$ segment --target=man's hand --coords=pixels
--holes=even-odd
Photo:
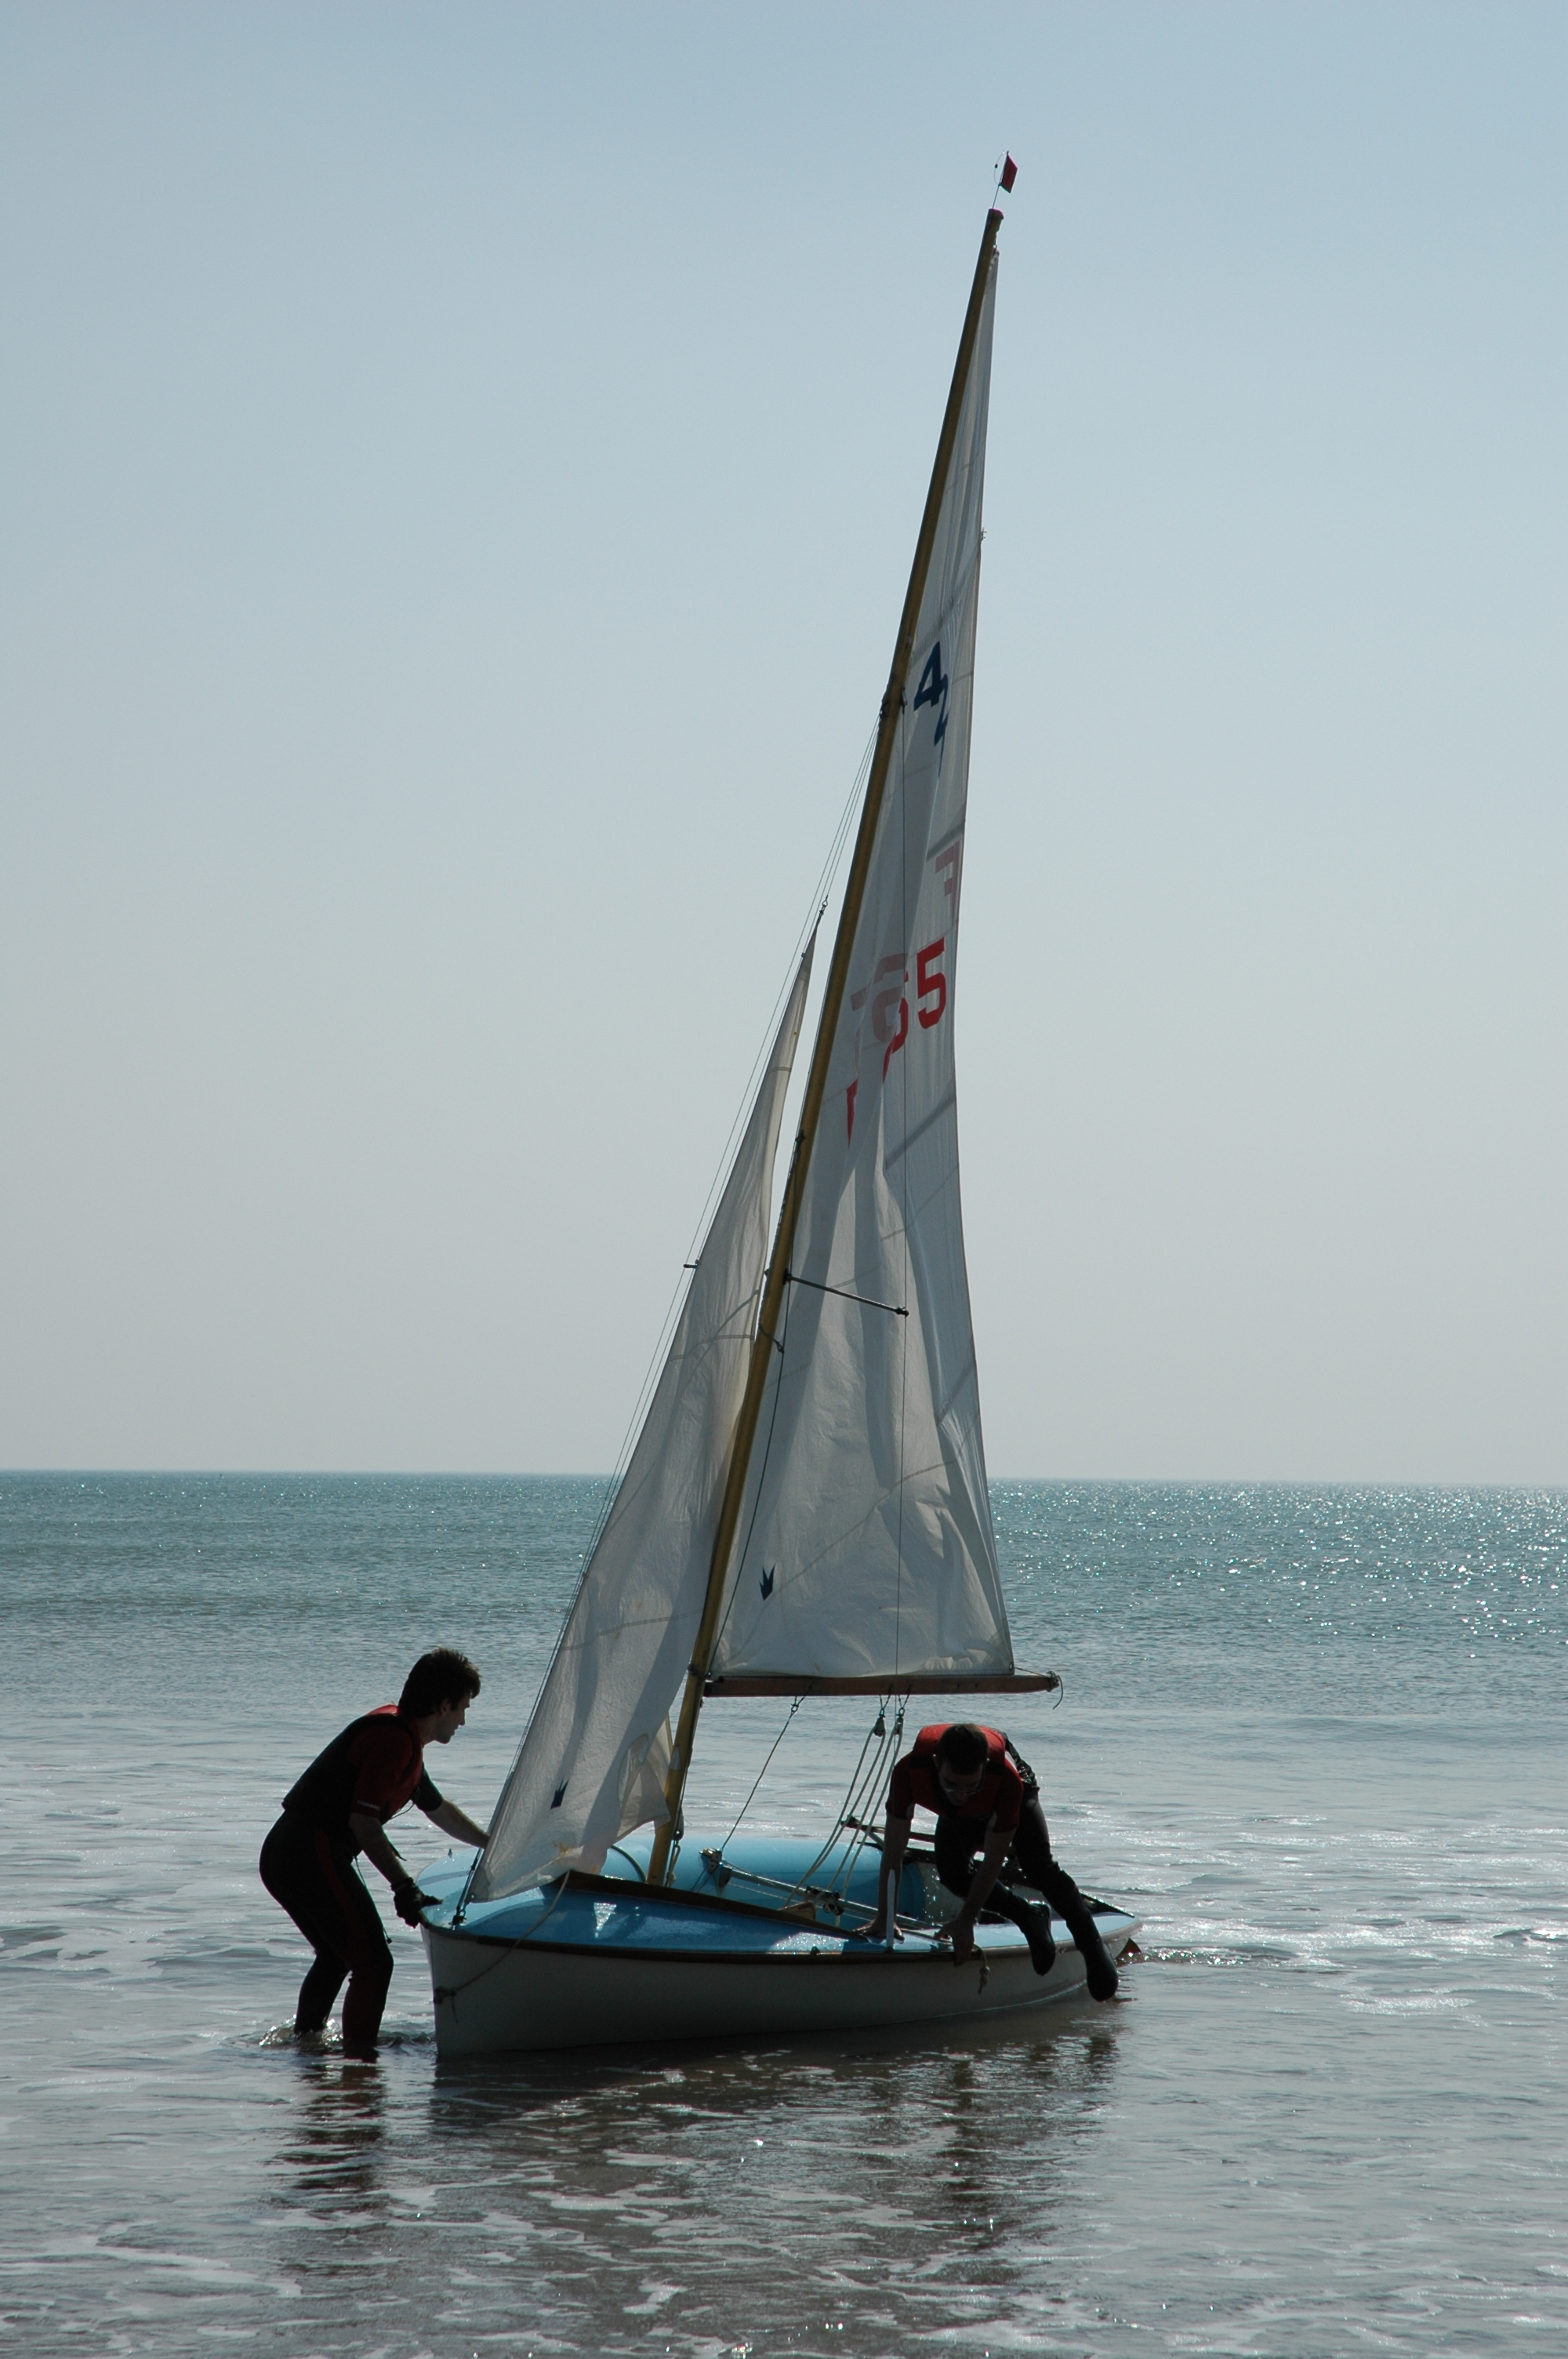
[[[416,1927],[421,1923],[422,1911],[435,1905],[433,1897],[423,1892],[412,1877],[406,1877],[394,1887],[394,1905],[397,1915],[406,1924]]]
[[[974,1936],[975,1914],[966,1906],[936,1935],[938,1941],[950,1940],[953,1945],[955,1962],[961,1962],[973,1952],[975,1946]]]

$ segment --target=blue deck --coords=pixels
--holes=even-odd
[[[849,1839],[844,1838],[823,1858],[809,1840],[758,1837],[736,1843],[721,1859],[689,1843],[679,1855],[674,1883],[677,1892],[744,1907],[716,1906],[711,1912],[651,1889],[641,1880],[650,1847],[645,1832],[615,1848],[605,1864],[604,1876],[625,1884],[625,1893],[564,1889],[558,1884],[468,1907],[460,1930],[472,1938],[551,1946],[784,1957],[823,1953],[875,1958],[881,1949],[852,1938],[849,1928],[866,1923],[875,1904],[881,1854],[872,1847],[860,1849],[844,1875]],[[927,1948],[937,1931],[918,1863],[906,1861],[901,1879],[898,1913],[914,1948]],[[461,1854],[419,1879],[438,1904],[427,1913],[432,1927],[449,1927],[470,1861]],[[980,1947],[1019,1947],[1019,1933],[1007,1924],[978,1928]],[[804,1901],[815,1904],[816,1921],[777,1912]],[[833,1907],[835,1893],[847,1905],[840,1911]]]

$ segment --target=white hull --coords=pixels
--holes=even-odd
[[[1076,1950],[1062,1947],[1050,1974],[1036,1975],[1027,1949],[1014,1938],[987,1946],[961,1964],[926,1940],[912,1940],[892,1951],[847,1946],[829,1934],[818,1949],[792,1949],[789,1954],[664,1952],[490,1939],[427,1923],[426,1937],[434,1986],[438,2052],[446,2060],[498,2051],[961,2022],[1059,2003],[1084,1995],[1084,1965]],[[1118,1912],[1100,1920],[1107,1947],[1117,1956],[1135,1930],[1135,1920]]]

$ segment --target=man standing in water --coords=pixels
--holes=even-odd
[[[1072,1878],[1054,1860],[1034,1776],[1000,1732],[975,1724],[953,1723],[925,1727],[892,1771],[887,1803],[877,1916],[867,1932],[870,1939],[882,1939],[891,1921],[896,1938],[896,1893],[916,1805],[936,1813],[934,1858],[942,1885],[963,1898],[963,1907],[944,1930],[960,1962],[974,1949],[974,1927],[987,1904],[1023,1930],[1038,1974],[1049,1973],[1056,1954],[1048,1912],[1023,1902],[1000,1879],[1010,1857],[1022,1879],[1040,1890],[1065,1920],[1084,1960],[1088,1990],[1098,2001],[1115,1996],[1119,1978],[1087,1904]],[[984,1845],[978,1872],[973,1854]]]
[[[398,1917],[416,1926],[428,1902],[384,1832],[385,1822],[413,1800],[438,1827],[460,1842],[482,1846],[487,1833],[438,1792],[423,1764],[426,1745],[449,1743],[481,1689],[480,1672],[457,1649],[439,1648],[421,1657],[407,1677],[399,1703],[384,1705],[353,1722],[318,1756],[290,1791],[259,1856],[262,1880],[317,1952],[299,1992],[295,2029],[301,2038],[320,2033],[345,1977],[349,1984],[342,2015],[344,2053],[362,2058],[373,2056],[395,1962],[377,1910],[353,1863],[362,1850],[390,1883]]]

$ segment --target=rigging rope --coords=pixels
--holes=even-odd
[[[790,1886],[780,1886],[789,1898],[808,1893],[846,1901],[852,1875],[874,1832],[866,1816],[878,1803],[890,1760],[902,1744],[907,1699],[900,1697],[891,1730],[887,1727],[891,1695],[880,1699],[876,1720],[864,1739],[830,1836]],[[740,1810],[719,1844],[704,1858],[719,1864],[746,1815],[806,1696],[795,1697]],[[814,1886],[812,1879],[849,1831],[851,1838],[826,1888]],[[773,1879],[752,1877],[752,1871],[741,1870],[748,1878],[770,1884]]]
[[[745,1817],[773,1760],[805,1698],[797,1694],[791,1703],[789,1711],[736,1818],[718,1847],[719,1856]]]
[[[888,1697],[880,1700],[877,1718],[864,1742],[832,1833],[791,1889],[803,1892],[823,1862],[829,1856],[848,1827],[852,1836],[827,1889],[843,1899],[855,1867],[871,1835],[871,1826],[860,1824],[869,1802],[878,1797],[891,1753],[894,1756],[902,1740],[907,1699],[900,1698],[891,1734],[886,1726]],[[867,1767],[867,1756],[874,1744],[877,1748]]]

